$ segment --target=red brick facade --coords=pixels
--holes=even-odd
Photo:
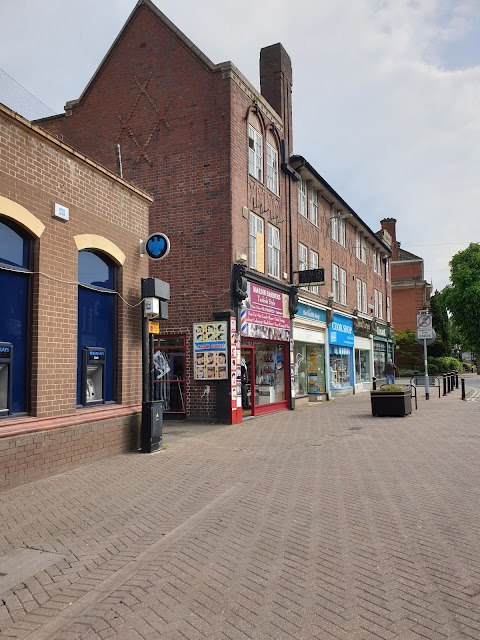
[[[415,330],[418,310],[429,308],[429,303],[432,287],[424,278],[424,262],[422,258],[404,250],[396,238],[396,219],[388,218],[381,221],[382,228],[388,232],[392,238],[391,280],[392,284],[392,307],[393,321],[396,331],[408,329]]]
[[[356,306],[356,277],[361,275],[368,284],[369,302],[375,287],[382,291],[385,306],[390,284],[372,272],[371,254],[374,244],[388,257],[389,249],[356,215],[348,225],[348,248],[341,248],[331,242],[330,207],[336,196],[332,189],[324,193],[329,202],[319,199],[319,219],[317,227],[297,214],[297,173],[288,166],[293,141],[291,96],[292,74],[290,59],[280,44],[262,49],[260,60],[261,96],[231,63],[214,65],[148,0],[139,2],[80,99],[66,104],[66,114],[41,121],[41,125],[115,171],[115,145],[120,143],[124,176],[155,196],[150,211],[150,231],[164,231],[171,240],[171,254],[163,261],[150,265],[150,274],[171,283],[170,318],[162,323],[161,333],[186,335],[186,415],[205,419],[219,419],[218,406],[229,388],[213,384],[212,393],[205,395],[205,383],[193,380],[192,343],[192,322],[210,321],[215,314],[232,310],[232,266],[249,255],[249,216],[251,211],[264,220],[266,237],[268,224],[280,230],[280,277],[254,273],[250,264],[249,277],[259,277],[285,294],[296,280],[292,274],[298,270],[298,241],[306,244],[317,252],[326,271],[327,284],[331,281],[331,263],[335,260],[348,271],[347,302],[342,311],[351,313]],[[278,171],[278,196],[267,185],[267,179],[257,180],[249,174],[248,124],[260,134],[265,149],[268,141],[276,150],[283,169]],[[355,255],[356,227],[368,238],[369,257],[362,265]],[[314,298],[319,304],[327,304],[328,284]],[[268,249],[265,237],[265,265]],[[264,178],[268,168],[264,158]]]

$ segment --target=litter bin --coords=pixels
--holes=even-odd
[[[163,410],[163,401],[148,401],[142,403],[141,445],[141,451],[144,453],[151,453],[159,450],[162,446]]]

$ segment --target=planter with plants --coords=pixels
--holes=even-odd
[[[412,392],[411,387],[406,387],[396,384],[383,385],[378,389],[371,391],[371,397],[372,415],[377,416],[398,416],[403,417],[412,413]]]

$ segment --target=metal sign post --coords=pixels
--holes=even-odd
[[[427,345],[432,343],[435,339],[436,335],[432,325],[432,314],[427,310],[420,310],[417,315],[416,341],[423,344],[424,354],[425,389],[425,397],[427,401],[429,398],[429,380],[428,373],[427,350]]]

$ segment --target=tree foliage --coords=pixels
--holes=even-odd
[[[471,243],[466,249],[455,254],[450,262],[451,273],[450,278],[450,284],[442,291],[445,298],[445,304],[451,313],[455,323],[469,348],[477,354],[480,354],[480,318],[479,314],[480,308],[480,243]]]
[[[434,295],[430,297],[430,308],[432,315],[432,323],[436,333],[436,337],[434,342],[428,346],[428,355],[434,357],[448,357],[452,355],[452,344],[449,318],[443,292],[436,291]]]
[[[398,366],[406,367],[417,370],[420,369],[423,362],[423,350],[420,344],[416,340],[415,331],[409,329],[405,329],[395,334],[396,346],[396,358]]]

